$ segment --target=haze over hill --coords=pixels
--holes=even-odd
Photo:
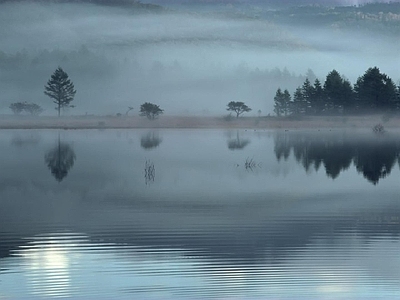
[[[129,10],[124,4],[132,1],[120,1],[121,6],[93,5],[112,3],[108,1],[79,1],[35,1],[7,2],[0,4],[0,113],[12,113],[8,108],[11,103],[19,101],[36,102],[46,109],[44,114],[54,115],[53,103],[43,94],[43,87],[57,66],[62,66],[75,84],[77,92],[74,102],[76,108],[64,113],[77,114],[109,114],[124,113],[128,106],[134,106],[133,113],[137,114],[139,105],[146,101],[159,104],[166,114],[202,114],[225,115],[228,101],[244,101],[254,110],[249,114],[256,115],[259,109],[265,115],[273,113],[273,97],[278,86],[288,88],[291,93],[304,81],[306,74],[312,79],[317,76],[322,80],[329,71],[336,69],[354,82],[368,67],[377,66],[395,80],[399,81],[398,68],[400,61],[398,54],[398,39],[394,39],[395,33],[384,36],[378,31],[363,31],[349,23],[328,23],[324,26],[288,22],[286,9],[279,15],[273,15],[267,10],[245,10],[200,12],[195,9],[187,11],[165,10],[157,6],[142,10],[142,4],[136,3]],[[320,25],[320,13],[311,11],[299,16]],[[397,30],[397,24],[374,18],[372,27],[389,26]],[[326,18],[331,16],[329,11]]]
[[[343,5],[360,5],[368,3],[382,3],[397,2],[399,1],[383,0],[143,0],[142,3],[153,3],[162,5],[177,4],[236,4],[245,4],[266,6],[270,5],[279,6],[295,6],[311,4],[328,5],[332,6]]]

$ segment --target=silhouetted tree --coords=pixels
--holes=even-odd
[[[349,80],[340,75],[335,69],[327,74],[323,87],[318,79],[315,79],[314,85],[311,84],[307,76],[302,86],[298,87],[293,95],[293,101],[290,101],[289,112],[294,115],[305,114],[319,114],[327,112],[334,114],[342,114],[365,110],[385,111],[392,110],[390,111],[400,110],[400,86],[396,86],[392,79],[385,74],[381,73],[377,67],[367,69],[363,76],[359,77],[354,87],[354,89]],[[274,98],[274,111],[279,116],[283,114],[284,103],[282,90],[279,88]]]
[[[352,107],[354,99],[353,96],[353,89],[350,82],[342,77],[336,70],[332,70],[327,76],[324,85],[324,92],[326,97],[326,101],[327,107],[329,112],[334,113],[341,113],[347,111]]]
[[[283,94],[280,88],[279,87],[274,98],[274,110],[275,114],[279,117],[284,113],[284,101]]]
[[[163,111],[158,105],[146,102],[140,106],[140,116],[146,116],[148,119],[153,120],[163,113]]]
[[[287,116],[290,112],[291,96],[288,90],[286,88],[283,93],[284,103],[284,111],[283,111],[285,116]]]
[[[60,142],[60,138],[59,136],[57,146],[49,151],[45,156],[45,161],[52,174],[58,182],[61,182],[67,175],[70,169],[73,167],[76,156],[72,148],[68,144]]]
[[[400,84],[397,88],[397,92],[396,96],[397,94],[396,103],[396,108],[399,109],[400,109]]]
[[[25,108],[25,111],[32,115],[39,115],[44,111],[42,107],[37,104],[33,103],[28,103],[30,104],[26,104],[24,110]]]
[[[13,112],[14,114],[18,115],[24,112],[28,113],[32,115],[38,115],[42,113],[43,111],[42,107],[34,103],[20,102],[15,102],[17,103],[12,103],[9,107]]]
[[[298,87],[295,92],[293,96],[293,100],[291,103],[290,108],[291,114],[295,115],[304,114],[305,114],[307,108],[307,104],[304,98],[303,92],[301,87]]]
[[[26,102],[25,103],[21,102],[15,102],[17,103],[12,103],[9,107],[15,115],[18,115],[22,113],[25,108]]]
[[[44,93],[53,100],[53,102],[57,105],[56,109],[58,110],[58,116],[60,116],[60,112],[61,108],[70,107],[74,107],[69,104],[73,101],[76,91],[72,82],[69,78],[67,73],[59,66],[51,76],[46,85]]]
[[[315,114],[319,115],[320,114],[325,111],[325,104],[326,104],[324,91],[320,81],[317,79],[315,79],[310,100],[311,111]]]
[[[310,82],[308,78],[306,78],[301,88],[303,101],[304,111],[304,113],[309,114],[311,114],[312,113],[311,106],[312,97],[314,93],[314,91],[313,87]]]
[[[251,111],[251,108],[250,108],[245,104],[242,102],[236,102],[232,101],[230,102],[229,102],[227,106],[228,106],[227,110],[230,111],[234,111],[236,114],[237,119],[239,116],[245,112],[247,112]]]
[[[359,77],[356,83],[355,88],[356,95],[357,99],[357,104],[359,108],[373,109],[384,110],[393,109],[397,108],[397,103],[396,86],[390,77],[380,72],[379,68],[375,67],[367,70],[363,76]]]
[[[285,90],[283,93],[279,87],[274,98],[275,105],[274,106],[274,111],[278,117],[282,115],[287,116],[289,112],[289,109],[291,98],[290,94],[288,90]]]
[[[355,97],[354,90],[349,80],[345,79],[343,79],[342,88],[342,94],[341,103],[344,114],[350,112],[355,109]]]

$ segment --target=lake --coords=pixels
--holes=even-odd
[[[0,299],[71,297],[87,298],[170,299],[400,299],[400,174],[399,169],[400,131],[390,130],[384,134],[375,134],[370,130],[244,130],[0,130]]]

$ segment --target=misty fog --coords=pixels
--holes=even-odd
[[[0,299],[21,299],[46,297],[142,299],[248,299],[400,299],[400,204],[399,200],[400,154],[400,54],[400,2],[363,4],[368,0],[121,0],[0,0],[0,228]]]
[[[259,109],[263,115],[273,114],[273,98],[277,87],[287,88],[291,93],[301,84],[310,68],[321,81],[330,70],[336,69],[353,83],[368,67],[377,66],[398,83],[398,67],[400,60],[398,53],[399,42],[390,37],[334,29],[277,25],[267,19],[248,14],[245,9],[239,13],[215,11],[198,12],[183,10],[166,9],[162,11],[137,12],[124,8],[84,4],[14,3],[7,2],[0,5],[0,114],[12,114],[8,107],[13,102],[22,101],[35,102],[45,108],[44,115],[55,115],[53,103],[43,94],[43,88],[53,71],[60,66],[66,71],[75,85],[77,92],[74,103],[77,107],[66,113],[72,115],[91,114],[112,115],[125,112],[128,106],[134,106],[133,114],[137,114],[140,104],[147,101],[159,104],[167,115],[195,114],[200,115],[226,115],[225,105],[230,101],[244,101],[254,110],[248,115],[256,115]]]

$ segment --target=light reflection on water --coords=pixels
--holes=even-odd
[[[235,131],[227,136],[223,131],[164,131],[153,133],[135,131],[79,132],[60,132],[60,143],[68,144],[68,157],[77,156],[72,166],[61,157],[55,158],[52,166],[59,168],[68,167],[67,176],[53,176],[66,173],[49,170],[43,155],[58,144],[59,132],[47,131],[39,132],[38,143],[20,143],[17,149],[12,142],[13,132],[3,134],[0,145],[3,154],[0,193],[0,298],[85,297],[164,299],[208,298],[229,299],[400,299],[400,293],[400,213],[397,157],[397,144],[394,139],[378,140],[363,132],[355,138],[343,137],[343,133],[327,138],[308,133],[257,132]],[[387,154],[375,163],[377,172],[367,176],[348,164],[349,157],[357,157],[359,147],[372,143],[374,151],[386,149]],[[338,153],[338,145],[343,145],[349,155],[341,155],[336,160],[343,167],[341,159],[346,162],[338,177],[323,170],[305,171],[303,162],[332,166],[329,153]],[[151,162],[157,171],[150,184],[146,180],[146,169]],[[244,147],[231,150],[231,139],[249,141]],[[247,157],[258,163],[254,170],[244,167]],[[286,159],[277,160],[277,147],[285,153]],[[24,132],[18,132],[18,138],[23,140]]]
[[[262,260],[256,264],[230,260],[214,259],[200,255],[192,255],[185,249],[160,249],[144,248],[125,245],[94,243],[87,236],[69,233],[61,235],[43,235],[29,239],[25,245],[14,251],[12,256],[5,260],[5,267],[11,269],[2,275],[2,292],[9,290],[11,298],[27,295],[18,293],[20,284],[25,281],[28,295],[40,297],[107,296],[117,295],[128,298],[134,295],[142,297],[181,298],[195,297],[200,298],[230,298],[269,297],[321,299],[340,297],[344,299],[374,299],[379,298],[394,299],[399,296],[399,278],[391,278],[391,274],[380,274],[385,268],[372,270],[364,267],[379,258],[384,249],[385,256],[398,266],[399,261],[398,254],[400,243],[386,238],[370,242],[368,248],[355,237],[343,237],[338,244],[329,246],[325,240],[317,240],[301,249],[291,249],[288,257],[276,263],[268,260],[269,253],[264,253]]]

